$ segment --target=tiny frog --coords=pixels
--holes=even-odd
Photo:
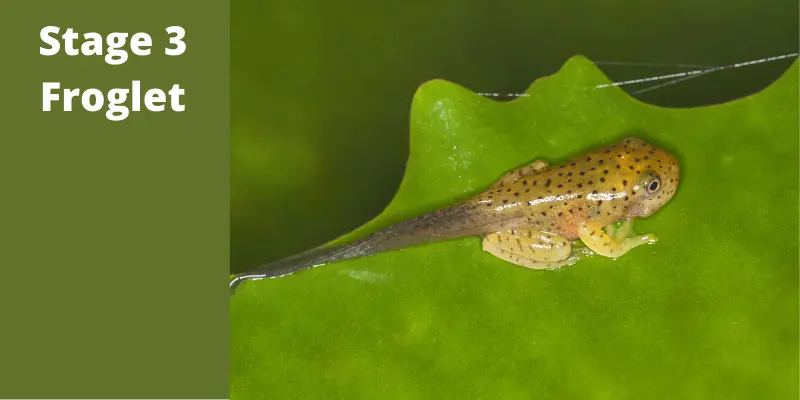
[[[514,264],[532,269],[553,269],[572,264],[585,257],[595,255],[616,259],[639,245],[656,243],[657,237],[652,233],[631,237],[634,218],[651,216],[671,199],[676,192],[679,180],[679,164],[674,156],[638,138],[627,138],[618,143],[575,158],[553,167],[542,159],[507,173],[486,190],[474,197],[450,206],[388,227],[353,243],[339,246],[316,248],[234,276],[230,283],[232,290],[244,280],[278,277],[323,264],[395,250],[415,245],[468,236],[482,237],[482,249],[494,256]]]

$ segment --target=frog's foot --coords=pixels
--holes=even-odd
[[[657,236],[653,233],[638,236],[628,237],[633,231],[632,227],[633,223],[632,219],[625,220],[621,227],[617,228],[613,225],[606,226],[606,232],[603,232],[600,225],[593,221],[589,221],[582,223],[579,229],[579,237],[591,250],[600,255],[605,257],[614,258],[620,257],[632,249],[641,245],[654,243],[658,240]]]
[[[509,172],[504,175],[490,187],[492,188],[501,187],[515,182],[524,176],[534,174],[542,171],[548,168],[549,164],[544,160],[536,160],[530,164]]]
[[[584,258],[593,254],[589,248],[580,248],[573,250],[570,242],[561,236],[524,228],[513,228],[488,234],[483,238],[483,249],[493,255],[508,262],[531,269],[555,269],[567,265],[571,265]]]

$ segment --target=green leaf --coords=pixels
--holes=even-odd
[[[478,238],[463,238],[329,265],[282,278],[245,283],[231,300],[231,398],[397,399],[442,398],[597,398],[620,399],[796,398],[798,382],[798,62],[774,84],[755,95],[724,104],[690,109],[667,109],[640,103],[617,88],[592,89],[609,81],[587,58],[574,57],[555,75],[538,80],[526,92],[531,96],[500,104],[452,83],[437,80],[426,83],[415,94],[411,112],[411,151],[405,176],[394,200],[380,216],[337,242],[349,241],[399,221],[480,192],[506,171],[541,157],[553,163],[634,134],[678,156],[681,166],[681,185],[672,201],[650,218],[637,220],[636,232],[657,232],[660,242],[635,249],[617,260],[595,257],[556,271],[529,271],[483,253]]]

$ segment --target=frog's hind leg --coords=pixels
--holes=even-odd
[[[509,172],[504,175],[491,186],[491,188],[501,187],[515,182],[525,176],[543,171],[549,167],[549,164],[544,160],[537,160],[532,163]]]
[[[633,219],[627,219],[618,230],[613,224],[606,228],[606,232],[602,232],[601,225],[594,221],[589,221],[582,223],[579,229],[579,237],[591,250],[600,255],[605,257],[614,258],[620,257],[632,249],[641,245],[655,243],[658,239],[656,235],[652,233],[638,236],[628,237],[633,231],[632,227]]]
[[[493,255],[508,262],[531,269],[555,269],[565,265],[572,265],[580,259],[591,254],[590,249],[582,248],[573,250],[571,244],[566,238],[552,234],[524,228],[512,228],[507,230],[486,234],[483,239],[483,249]]]

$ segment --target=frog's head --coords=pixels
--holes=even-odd
[[[621,156],[620,163],[622,173],[630,178],[633,185],[627,185],[627,191],[631,199],[627,214],[631,216],[646,217],[653,214],[671,199],[676,192],[679,181],[679,167],[677,159],[671,154],[637,138],[627,138],[615,146]]]

